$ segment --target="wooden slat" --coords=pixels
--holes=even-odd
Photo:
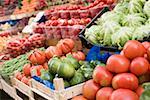
[[[17,95],[14,87],[13,87],[8,84],[2,79],[1,78],[2,89],[11,97],[15,99]]]
[[[31,82],[32,88],[39,91],[48,96],[48,97],[53,99],[54,100],[66,100],[71,98],[80,94],[82,94],[82,88],[84,84],[84,83],[70,87],[66,89],[65,90],[63,85],[60,86],[59,83],[61,84],[63,80],[60,78],[61,79],[57,78],[59,79],[54,79],[54,85],[57,90],[53,90],[47,87],[43,84],[39,82],[35,81],[37,80],[32,79]]]
[[[34,100],[34,95],[30,86],[27,85],[15,78],[12,78],[12,81],[14,82],[12,82],[15,88],[21,92],[22,93],[29,97],[30,100]]]

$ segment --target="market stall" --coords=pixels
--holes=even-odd
[[[150,0],[5,0],[0,3],[0,10],[9,9],[11,4],[13,7],[10,12],[6,14],[6,12],[0,13],[0,91],[3,91],[11,97],[0,96],[0,99],[28,100],[149,100],[150,96],[149,92],[150,80],[150,19]]]

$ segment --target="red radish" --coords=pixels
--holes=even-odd
[[[127,58],[121,55],[116,54],[111,56],[110,56],[107,61],[106,66],[107,69],[112,72],[116,73],[120,73],[127,72],[129,70],[130,62]]]
[[[109,87],[105,87],[101,88],[97,93],[96,96],[96,100],[109,100],[110,97],[113,91],[113,88]]]
[[[138,87],[138,82],[139,84],[138,79],[134,74],[130,73],[120,73],[122,74],[117,74],[117,75],[113,77],[112,81],[112,85],[114,89],[125,88],[125,89],[136,90]]]
[[[110,97],[110,99],[108,100],[139,100],[139,99],[138,95],[134,92],[128,89],[118,89],[114,91]]]
[[[98,83],[102,86],[110,86],[112,81],[113,76],[105,67],[97,66],[94,71],[93,74],[93,80],[97,83]]]
[[[130,71],[134,74],[138,76],[141,75],[145,74],[148,70],[149,68],[149,62],[143,57],[138,57],[134,59],[133,59],[130,66]]]

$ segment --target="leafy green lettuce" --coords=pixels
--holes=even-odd
[[[150,18],[150,0],[146,2],[144,6],[144,9],[143,10],[146,15]]]
[[[109,45],[110,46],[112,44],[111,37],[113,33],[114,33],[121,27],[120,24],[114,21],[105,21],[107,22],[103,23],[101,31],[101,33],[104,33],[103,45]]]
[[[121,3],[119,3],[115,6],[114,11],[118,13],[122,13],[125,14],[129,13],[128,7],[129,3],[125,2]]]
[[[142,40],[146,37],[149,37],[150,35],[150,24],[145,24],[147,25],[143,25],[137,28],[134,33],[132,37],[132,39],[137,40]]]
[[[147,0],[130,0],[129,5],[129,7],[128,8],[130,13],[142,13],[143,12],[143,8],[144,4],[146,1]]]
[[[119,46],[119,48],[122,48],[127,41],[131,39],[133,31],[134,31],[134,28],[126,27],[121,27],[118,31],[113,34],[111,38],[112,40],[112,44],[116,46]]]
[[[133,14],[129,14],[124,17],[122,21],[122,25],[124,26],[135,27],[140,26],[146,22],[146,16],[144,14],[140,13],[137,13]]]
[[[107,21],[111,21],[120,22],[122,17],[123,17],[123,14],[121,13],[117,13],[113,11],[111,11],[104,13],[96,22],[96,24],[100,25]]]
[[[86,39],[87,39],[91,42],[95,44],[99,43],[98,42],[98,40],[97,36],[102,38],[100,39],[102,39],[104,34],[102,33],[101,35],[100,30],[101,29],[100,26],[96,25],[91,26],[88,30],[87,28],[84,34]]]

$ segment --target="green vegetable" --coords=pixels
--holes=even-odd
[[[115,45],[119,46],[119,48],[122,48],[127,41],[131,39],[134,29],[133,28],[125,27],[121,27],[118,31],[113,34],[111,38],[112,40],[112,44]]]
[[[54,76],[50,74],[48,70],[43,69],[41,70],[41,74],[40,78],[43,80],[47,80],[51,82],[53,82],[53,80]]]
[[[81,70],[83,74],[86,79],[91,79],[92,78],[93,70],[94,70],[93,66],[90,66],[90,63],[86,63],[80,67]]]
[[[117,22],[111,21],[105,21],[107,22],[103,23],[101,32],[104,33],[103,44],[104,45],[109,45],[109,47],[112,43],[111,38],[112,34],[116,32],[120,27],[120,26]]]
[[[144,8],[143,10],[146,15],[150,18],[150,0],[149,0],[145,3]]]
[[[69,87],[70,85],[68,81],[64,80],[64,85],[65,87]]]
[[[58,69],[58,76],[63,77],[61,78],[69,79],[73,77],[75,72],[75,69],[72,65],[72,64],[64,62],[61,62],[61,63]]]
[[[103,37],[103,33],[100,33],[100,26],[94,25],[92,26],[88,29],[86,29],[85,34],[85,38],[89,40],[91,42],[95,44],[97,44],[98,43],[97,34],[100,38],[101,36],[101,40]]]
[[[99,61],[92,61],[94,60],[90,61],[90,65],[93,66],[94,69],[96,65],[97,67],[97,65],[100,66],[105,66],[105,64],[104,64]]]
[[[144,91],[140,97],[140,100],[150,100],[150,82],[148,82],[143,84],[142,85],[143,89],[144,87]]]
[[[122,25],[124,26],[135,27],[140,26],[146,22],[146,16],[144,14],[140,13],[137,13],[133,14],[129,14],[124,17],[122,21]]]
[[[150,90],[145,90],[140,97],[140,100],[150,100]]]
[[[53,58],[49,60],[48,65],[50,73],[56,74],[60,65],[61,65],[62,61],[57,57],[53,57]]]
[[[123,3],[119,3],[115,6],[114,11],[118,13],[127,14],[129,13],[128,7],[129,5],[129,3],[125,2],[121,2]]]
[[[118,24],[121,20],[121,18],[125,15],[121,13],[117,13],[114,11],[109,11],[105,13],[95,22],[99,25],[100,25],[107,21],[111,21],[118,22]]]
[[[146,37],[149,37],[150,35],[150,24],[146,24],[148,25],[143,25],[137,28],[134,33],[132,37],[133,41],[134,40],[136,39],[137,40],[142,40]]]
[[[66,56],[67,57],[62,60],[65,61],[67,63],[73,64],[71,65],[76,69],[78,69],[80,67],[79,63],[77,59],[73,58],[71,54],[69,54]]]
[[[143,11],[143,7],[146,0],[130,0],[129,5],[129,7],[128,8],[130,13],[142,13]]]
[[[73,77],[70,81],[71,82],[69,82],[71,86],[76,85],[85,81],[85,79],[83,75],[82,76],[82,71],[81,73],[78,69],[78,71],[76,71],[74,76]]]

